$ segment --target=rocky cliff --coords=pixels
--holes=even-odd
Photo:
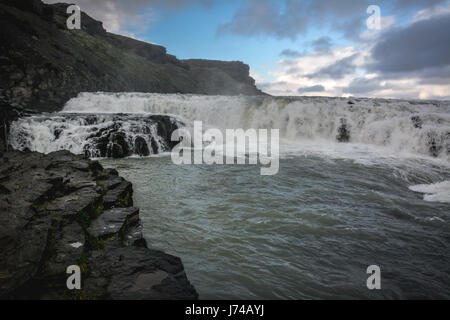
[[[0,155],[0,299],[197,299],[197,293],[187,279],[180,259],[155,250],[148,249],[146,241],[142,236],[138,209],[133,206],[132,185],[119,176],[114,169],[104,170],[99,163],[62,151],[46,155],[28,152],[24,153],[13,151]],[[68,276],[66,269],[75,264],[81,269],[81,290],[69,290],[66,285]]]
[[[84,91],[126,91],[172,93],[187,93],[233,95],[257,95],[262,93],[254,86],[254,80],[249,77],[249,67],[241,62],[229,62],[198,60],[190,60],[182,61],[167,53],[164,47],[143,42],[106,32],[100,22],[82,12],[80,30],[68,30],[66,26],[68,4],[46,5],[39,0],[0,0],[0,75],[0,97],[11,103],[39,111],[59,111],[67,100]]]

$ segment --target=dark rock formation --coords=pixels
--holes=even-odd
[[[221,92],[220,94],[233,95],[237,92],[248,95],[262,94],[260,92],[256,92],[251,88],[255,88],[255,80],[249,76],[250,69],[248,65],[238,61],[227,62],[215,60],[192,59],[182,61],[187,64],[197,80],[196,88],[197,92],[207,94],[214,93],[217,89],[215,88],[221,88]],[[227,81],[229,76],[234,82]]]
[[[12,122],[24,116],[30,115],[32,112],[21,107],[16,105],[11,105],[4,100],[5,99],[0,98],[0,154],[5,151],[7,151],[12,148],[9,145],[9,131],[11,122]]]
[[[182,61],[192,68],[204,68],[213,69],[215,68],[221,70],[229,75],[230,77],[239,82],[246,83],[250,85],[254,85],[256,81],[248,76],[250,70],[249,66],[239,61],[227,62],[215,60],[191,59]]]
[[[347,124],[347,123],[346,119],[340,119],[340,126],[338,129],[338,134],[336,138],[338,142],[349,142],[350,140],[350,130]]]
[[[148,156],[150,153],[148,146],[144,138],[142,137],[137,137],[134,142],[135,150],[135,154],[139,155],[140,156]]]
[[[131,184],[118,176],[116,170],[104,170],[98,162],[88,160],[65,151],[45,155],[37,153],[7,152],[0,157],[0,299],[197,299],[197,293],[187,279],[180,259],[148,248],[142,235],[138,209],[133,207]],[[78,265],[82,272],[82,289],[71,291],[66,286],[68,275],[65,270],[72,265]]]
[[[68,4],[44,4],[39,0],[0,0],[0,7],[0,72],[2,76],[0,80],[0,95],[7,100],[38,111],[59,111],[66,101],[81,92],[107,91],[112,92],[121,91],[171,93],[224,94],[231,95],[243,94],[250,95],[262,94],[254,85],[254,80],[249,77],[249,67],[239,62],[200,61],[196,60],[181,61],[167,53],[164,47],[143,42],[106,32],[101,23],[83,13],[81,17],[82,30],[68,30],[66,26]]]
[[[420,116],[412,116],[411,119],[412,122],[414,127],[420,129],[422,129],[423,123],[422,118],[421,120]]]
[[[443,149],[443,143],[439,143],[439,137],[435,132],[431,131],[427,133],[427,142],[429,149],[429,154],[434,157],[438,157],[441,152]]]

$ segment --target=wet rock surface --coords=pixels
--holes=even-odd
[[[249,73],[249,67],[241,62],[188,61],[178,60],[175,56],[168,54],[165,47],[144,42],[107,32],[100,21],[95,20],[83,12],[81,16],[81,30],[68,30],[66,24],[68,3],[46,4],[39,0],[1,0],[0,5],[0,29],[9,31],[0,33],[0,71],[2,75],[0,79],[0,95],[11,102],[17,103],[39,112],[59,111],[68,100],[76,96],[79,92],[94,92],[98,91],[121,92],[195,93],[202,94],[256,95],[263,94],[256,87]]]
[[[142,235],[138,209],[132,206],[132,185],[120,177],[115,170],[104,170],[98,162],[88,160],[65,151],[45,155],[38,153],[13,151],[0,155],[0,299],[197,299],[197,293],[186,277],[181,259],[148,248]],[[82,272],[82,289],[70,291],[66,286],[67,277],[66,268],[72,265],[78,265]]]
[[[351,141],[350,140],[350,130],[348,125],[346,119],[340,119],[340,125],[338,129],[338,134],[336,138],[338,142],[343,142],[343,143]]]
[[[16,120],[22,117],[27,116],[32,114],[32,111],[25,109],[19,105],[13,104],[9,104],[5,99],[0,97],[0,153],[4,152],[10,149],[9,140],[9,136],[8,138],[11,123]]]

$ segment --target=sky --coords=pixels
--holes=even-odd
[[[303,95],[308,96],[371,97],[450,100],[450,0],[217,0],[71,0],[95,19],[102,21],[106,30],[166,47],[167,51],[180,59],[197,58],[233,61],[242,61],[250,66],[251,74],[260,89],[272,95],[294,96]],[[61,1],[45,0],[50,3]],[[374,6],[376,10],[367,10]]]

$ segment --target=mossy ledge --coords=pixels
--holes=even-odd
[[[117,299],[198,299],[198,294],[185,275],[181,259],[150,249],[142,235],[138,209],[133,206],[132,185],[119,176],[116,170],[103,168],[99,163],[65,151],[56,152],[46,155],[33,152],[20,152],[12,151],[0,156],[0,299],[62,299],[66,300]],[[67,279],[66,268],[72,265],[80,266],[82,283],[81,290],[68,290],[66,284]]]

